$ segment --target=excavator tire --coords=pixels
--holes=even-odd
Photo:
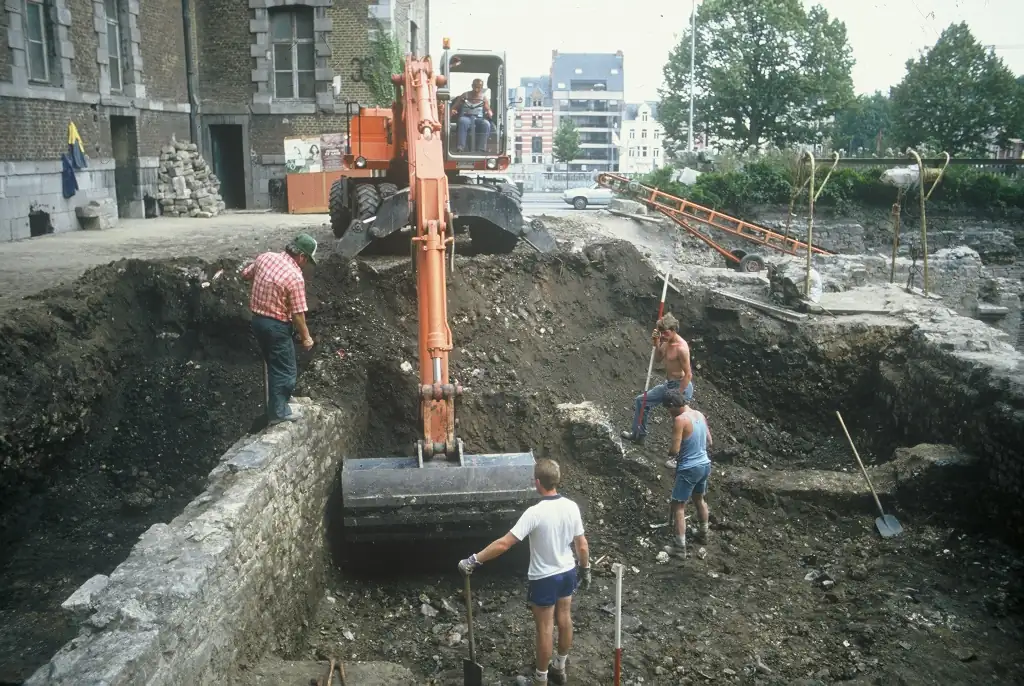
[[[331,186],[329,198],[329,207],[330,217],[333,233],[336,238],[341,238],[348,228],[351,221],[351,211],[345,206],[344,197],[345,186],[342,179],[337,179]]]
[[[381,194],[377,187],[370,183],[359,184],[355,188],[355,218],[362,220],[368,219],[375,216],[380,205],[381,201]]]
[[[469,230],[474,252],[478,254],[508,254],[513,252],[519,241],[519,236],[497,228],[490,224],[484,225],[478,225],[470,224]],[[521,213],[522,197],[515,185],[502,183],[497,185],[497,192],[513,200]]]

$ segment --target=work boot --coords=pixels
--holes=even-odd
[[[302,415],[300,411],[292,411],[288,416],[283,417],[271,419],[268,424],[272,426],[285,422],[295,422],[301,419]]]
[[[636,444],[643,445],[645,440],[645,436],[641,435],[639,436],[628,430],[626,430],[621,432],[621,439],[629,441]]]
[[[526,676],[520,675],[516,677],[516,686],[546,686],[549,682],[547,678],[541,678],[534,674],[532,678]]]
[[[552,684],[559,686],[562,686],[568,683],[567,679],[566,668],[558,669],[552,662],[548,669],[548,681]]]
[[[708,542],[709,536],[709,522],[700,522],[697,526],[695,534],[695,540],[700,543],[705,544]]]

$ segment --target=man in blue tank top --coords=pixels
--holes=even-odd
[[[702,413],[689,407],[687,398],[677,390],[670,390],[665,393],[662,403],[673,417],[669,456],[676,459],[676,477],[671,497],[677,544],[685,551],[686,539],[685,504],[692,498],[698,512],[697,539],[702,543],[707,541],[709,532],[709,514],[705,496],[712,465],[707,450],[712,444],[712,436],[705,417]]]

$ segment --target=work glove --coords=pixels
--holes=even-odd
[[[579,577],[578,587],[584,591],[589,590],[592,580],[591,570],[590,565],[579,569],[578,579]]]
[[[471,575],[476,568],[482,565],[482,563],[478,561],[476,555],[472,554],[471,556],[460,561],[458,565],[459,571],[465,576]]]

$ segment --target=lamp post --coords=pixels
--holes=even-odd
[[[688,152],[692,153],[694,149],[693,144],[694,107],[695,79],[695,37],[696,15],[696,0],[692,0],[691,25],[691,49],[690,72],[690,92],[689,115],[688,138]]]

